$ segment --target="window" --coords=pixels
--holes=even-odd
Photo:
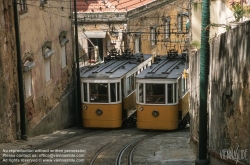
[[[23,14],[27,12],[28,9],[27,8],[26,0],[19,0],[19,14]]]
[[[90,102],[108,103],[109,102],[108,91],[108,84],[106,83],[91,83],[89,84],[90,94]]]
[[[24,80],[24,85],[25,93],[25,97],[26,99],[30,97],[33,93],[32,86],[32,74],[31,70],[35,65],[33,54],[29,53],[25,53],[24,56],[23,64],[23,68],[24,76],[23,74]]]
[[[174,103],[174,98],[173,100],[174,96],[173,84],[167,84],[167,91],[168,97],[167,102],[171,104],[172,103]]]
[[[146,84],[146,103],[155,104],[165,104],[165,84]]]
[[[182,93],[184,94],[188,91],[188,87],[187,80],[186,78],[182,78]]]
[[[32,90],[32,79],[31,70],[30,70],[24,73],[25,90],[25,98],[27,98],[32,95],[33,91]]]
[[[135,34],[135,53],[137,53],[141,52],[141,38],[140,40],[141,35],[139,34]]]
[[[67,31],[63,31],[65,30],[61,31],[60,35],[59,36],[59,42],[61,46],[61,61],[62,69],[66,67],[67,63],[66,47],[66,45],[69,41],[70,40],[66,37],[67,35]]]
[[[51,61],[50,57],[54,54],[54,52],[51,47],[52,44],[51,41],[46,41],[43,46],[42,49],[43,54],[44,58],[45,78],[45,83],[47,83],[51,78]]]
[[[117,102],[121,101],[120,100],[120,83],[118,81],[117,86]]]
[[[110,83],[110,92],[111,102],[116,102],[116,83]]]
[[[46,58],[44,61],[45,73],[45,82],[47,83],[51,78],[51,69],[50,62],[50,58]]]
[[[134,91],[135,87],[135,74],[133,74],[129,77],[128,77],[126,82],[127,86],[127,95],[128,95]]]
[[[45,6],[43,5],[47,3],[47,0],[40,0],[40,6]]]
[[[139,84],[138,98],[139,98],[138,102],[140,103],[144,103],[144,96],[143,89],[144,91],[143,87],[143,84]]]
[[[165,21],[165,39],[169,39],[170,37],[170,18],[167,18]]]
[[[62,69],[66,67],[67,64],[66,59],[66,45],[62,45],[61,48],[61,59],[62,65]]]
[[[151,46],[157,45],[156,44],[156,27],[155,26],[150,28],[150,32]]]
[[[175,83],[174,86],[174,103],[177,103],[178,101],[178,92],[177,83]]]
[[[87,89],[88,89],[87,87],[87,83],[83,83],[83,96],[84,102],[88,102],[88,97],[87,93],[88,93]]]
[[[178,98],[177,93],[177,83],[173,83],[175,84],[167,84],[167,94],[168,98],[167,99],[167,103],[170,104],[177,103],[178,101],[177,96]]]
[[[181,13],[179,14],[178,14],[177,18],[177,22],[178,32],[182,32],[183,30],[183,17]]]

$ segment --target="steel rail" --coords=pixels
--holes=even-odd
[[[110,143],[109,143],[106,145],[98,152],[96,154],[92,159],[90,163],[90,165],[94,165],[95,162],[97,158],[100,154],[100,153],[104,152],[102,151],[110,147],[115,141],[114,141]]]

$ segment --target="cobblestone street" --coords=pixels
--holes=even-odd
[[[0,165],[15,164],[37,164],[41,165],[46,164],[82,164],[87,165],[91,164],[100,165],[111,165],[115,163],[120,152],[125,146],[133,141],[138,145],[134,145],[131,160],[134,165],[141,165],[145,164],[150,165],[194,165],[195,155],[189,143],[189,128],[175,131],[152,131],[138,130],[135,128],[130,128],[113,130],[95,129],[70,128],[65,130],[57,131],[51,134],[42,135],[32,138],[27,141],[16,141],[12,143],[6,143],[0,144],[1,161]],[[127,164],[128,161],[129,153],[124,150],[120,159],[121,164]]]

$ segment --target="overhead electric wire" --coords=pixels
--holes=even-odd
[[[48,11],[47,10],[44,10],[44,12],[50,13],[49,14],[52,14],[57,16],[59,16],[64,18],[71,18],[71,14],[65,11],[64,12],[65,12],[67,13],[70,14],[69,16],[59,15],[59,14],[55,13],[54,12]],[[37,6],[38,5],[26,4],[27,6],[37,7],[39,8],[43,6]],[[44,8],[59,8],[59,7],[44,7]],[[17,3],[17,4],[21,4],[22,5],[22,3]],[[63,10],[62,11],[63,11]]]
[[[134,6],[135,4],[133,4],[125,7],[121,4],[120,3],[122,2],[117,2],[119,0],[112,0],[114,1],[108,3],[111,3],[116,2],[120,5],[123,7],[118,10],[123,10],[123,9],[127,11],[127,9],[126,8],[130,6]],[[90,7],[88,6],[92,3],[90,2],[93,1],[95,2],[95,0],[84,0],[80,1],[78,0],[78,2],[84,2],[88,5],[83,5],[88,7]],[[187,8],[185,8],[178,5],[169,3],[168,5],[175,6],[182,9],[187,10],[189,9]],[[69,2],[73,3],[72,1],[68,0],[62,0],[62,1],[58,1],[60,2]],[[47,2],[59,2],[57,1],[59,0],[47,0]],[[37,2],[34,0],[26,0],[26,2]],[[117,5],[112,4],[117,10]],[[143,2],[141,1],[137,3],[136,4],[141,3]],[[146,6],[147,4],[145,4],[141,6]],[[100,5],[94,5],[97,6],[102,6]],[[125,2],[131,1],[129,0]],[[153,3],[151,2],[149,3],[148,4]],[[139,7],[141,7],[140,5]],[[72,7],[71,9],[73,9]],[[134,7],[133,9],[135,9]],[[124,2],[123,3],[124,5]]]

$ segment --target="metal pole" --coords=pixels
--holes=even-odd
[[[76,1],[77,0],[74,0],[74,17],[75,25],[74,23],[75,29],[75,49],[76,57],[77,69],[76,73],[77,75],[77,125],[80,126],[82,125],[81,118],[82,118],[81,105],[81,97],[80,80],[80,76],[79,61],[79,57],[78,40],[78,33],[77,18]]]
[[[195,161],[195,165],[208,165],[209,163],[208,159],[207,158],[207,98],[208,84],[209,64],[209,56],[210,52],[209,41],[209,29],[207,29],[207,28],[210,23],[210,0],[203,0],[202,3],[202,15],[201,36],[201,44],[200,65],[200,99],[199,120],[199,158]]]
[[[18,14],[17,5],[16,0],[13,0],[14,18],[14,22],[16,43],[17,59],[17,65],[18,79],[19,93],[20,111],[21,132],[21,139],[23,140],[27,140],[28,138],[26,134],[26,114],[24,98],[23,80],[23,75],[22,62],[21,55],[20,42],[20,38]]]

